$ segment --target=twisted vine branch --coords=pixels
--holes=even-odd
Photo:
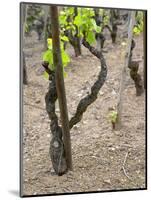
[[[87,48],[88,48],[91,53],[99,59],[100,59],[101,65],[101,71],[99,73],[97,81],[94,84],[91,88],[91,94],[88,94],[87,96],[80,100],[79,105],[78,103],[77,109],[75,114],[71,119],[69,122],[69,125],[70,129],[77,123],[82,119],[83,114],[86,110],[88,106],[94,102],[97,98],[98,93],[100,89],[103,85],[106,79],[107,73],[107,66],[103,55],[102,52],[98,51],[98,50],[91,46],[89,44],[85,39],[83,39],[82,44]]]

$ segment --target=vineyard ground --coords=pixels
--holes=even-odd
[[[28,74],[28,85],[23,87],[23,179],[23,191],[24,195],[30,195],[60,193],[85,192],[92,191],[102,191],[126,189],[145,188],[146,177],[145,176],[145,123],[145,94],[136,98],[134,84],[127,71],[126,86],[124,93],[122,128],[120,131],[113,131],[110,123],[108,120],[108,111],[110,107],[115,106],[117,101],[121,69],[124,63],[124,48],[121,44],[122,41],[118,38],[117,44],[113,45],[109,39],[105,44],[105,49],[109,52],[104,54],[105,56],[108,68],[108,74],[107,79],[98,96],[98,99],[91,105],[83,116],[82,121],[75,126],[71,131],[72,154],[73,160],[73,171],[58,177],[53,171],[49,154],[49,146],[51,138],[50,123],[45,108],[45,103],[44,98],[48,88],[48,81],[44,79],[39,70],[41,66],[43,47],[43,42],[37,40],[37,36],[34,31],[31,37],[27,37],[25,50]],[[74,57],[73,49],[68,46],[68,50],[71,56],[71,62],[66,69],[68,75],[65,79],[65,83],[69,115],[69,119],[74,114],[77,105],[80,99],[88,93],[93,83],[96,79],[100,68],[100,64],[99,60],[89,53],[89,51],[83,47],[82,49],[83,55],[77,58]],[[136,47],[134,51],[134,57],[140,60],[140,73],[143,74],[143,46],[142,35],[136,37]],[[57,113],[59,116],[59,109],[57,103]]]

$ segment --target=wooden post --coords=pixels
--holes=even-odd
[[[147,11],[144,11],[143,16],[143,23],[144,27],[143,32],[143,42],[144,50],[143,48],[144,52],[144,89],[146,89],[147,85],[147,45],[146,47],[147,43]]]
[[[47,24],[48,26],[47,22],[49,10],[49,7],[46,5],[42,6],[42,7],[44,11],[44,30],[43,28],[44,32],[44,50],[47,50],[47,41],[48,37],[47,28]]]
[[[25,42],[25,26],[27,15],[27,13],[28,5],[27,5],[23,3],[21,5],[21,25],[22,23],[21,32],[21,66],[23,70],[21,70],[23,75],[23,84],[27,84],[28,83],[27,78],[27,73],[26,62],[24,50]]]
[[[117,123],[115,125],[115,129],[117,130],[121,128],[122,109],[123,103],[123,95],[125,87],[126,70],[128,67],[130,55],[132,41],[133,35],[133,30],[135,19],[135,11],[131,11],[130,16],[130,22],[128,28],[128,41],[126,55],[125,59],[125,63],[122,70],[120,84],[119,97],[117,105]]]
[[[59,29],[58,13],[58,9],[57,6],[51,6],[50,9],[51,19],[52,35],[53,53],[53,61],[55,68],[56,85],[58,98],[59,102],[59,106],[60,110],[62,127],[63,135],[63,139],[65,151],[65,155],[67,164],[67,168],[70,170],[72,170],[72,161],[71,148],[71,144],[69,128],[69,124],[67,107],[65,90],[63,74],[63,68],[61,54],[60,46]]]

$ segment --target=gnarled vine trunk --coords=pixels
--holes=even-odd
[[[55,112],[55,104],[58,97],[57,94],[55,79],[55,73],[51,71],[49,71],[49,81],[50,79],[49,87],[48,91],[45,97],[46,108],[50,121],[51,119],[50,127],[52,135],[52,139],[50,143],[50,151],[49,151],[53,167],[56,173],[56,174],[60,175],[64,174],[67,170],[67,167],[65,155],[64,145],[62,137],[62,129],[59,125],[58,122],[58,118]],[[43,65],[46,69],[48,66],[48,64],[47,63],[43,63]]]
[[[133,61],[132,59],[133,49],[134,49],[136,44],[135,43],[134,38],[132,41],[131,47],[131,51],[130,55],[129,62],[128,66],[130,70],[130,75],[132,79],[134,82],[136,90],[136,95],[139,96],[143,93],[144,89],[143,88],[143,82],[141,76],[138,72],[139,68],[139,62],[137,61]]]
[[[45,62],[43,64],[44,68],[49,75],[50,84],[49,82],[49,89],[45,97],[46,107],[47,112],[51,121],[50,126],[52,134],[52,139],[50,143],[50,155],[53,167],[56,173],[59,175],[65,174],[68,169],[72,169],[72,164],[70,154],[71,156],[70,143],[70,135],[63,131],[70,129],[77,123],[82,119],[83,114],[86,110],[88,106],[96,100],[99,91],[103,85],[106,79],[107,73],[107,66],[103,54],[99,51],[93,47],[88,44],[84,38],[82,43],[85,47],[89,49],[90,52],[100,60],[101,64],[101,69],[99,73],[98,78],[95,82],[91,88],[91,93],[87,95],[82,99],[80,101],[78,105],[74,116],[70,120],[68,125],[67,110],[65,104],[60,95],[64,89],[60,90],[64,84],[61,79],[61,62],[60,58],[61,53],[58,47],[58,42],[57,37],[58,33],[55,27],[58,27],[58,23],[56,19],[57,15],[55,12],[57,12],[55,6],[51,6],[52,31],[53,48],[54,54],[54,66],[56,66],[55,72],[51,71],[48,67],[49,63]],[[59,102],[61,115],[62,127],[59,126],[58,122],[58,118],[55,112],[55,103],[58,97]],[[65,123],[65,117],[67,121]],[[65,98],[65,92],[64,95]],[[69,144],[66,143],[69,142]]]

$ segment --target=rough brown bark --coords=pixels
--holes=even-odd
[[[56,174],[61,175],[67,172],[67,166],[65,156],[64,144],[62,138],[62,130],[60,126],[58,124],[58,118],[55,112],[55,103],[57,99],[57,95],[55,79],[55,73],[51,71],[49,75],[50,82],[48,91],[45,97],[46,108],[50,121],[51,119],[50,127],[52,135],[52,139],[50,143],[50,155],[53,167],[56,173]],[[46,63],[45,64],[46,66]]]
[[[111,23],[112,29],[109,29],[112,31],[110,32],[111,34],[112,43],[115,43],[116,42],[117,34],[118,27],[117,26],[118,22],[117,24],[118,14],[116,13],[117,11],[113,9],[111,11]]]
[[[97,81],[95,82],[91,88],[91,93],[86,96],[82,99],[80,101],[77,107],[76,113],[75,114],[71,119],[69,123],[70,130],[76,123],[78,123],[82,118],[83,114],[86,110],[88,106],[94,102],[97,98],[97,95],[100,89],[103,85],[106,79],[107,73],[107,66],[103,55],[102,52],[99,51],[93,47],[89,45],[89,44],[84,38],[82,42],[82,43],[85,47],[89,49],[89,51],[99,59],[100,59],[101,65],[101,71],[99,73]]]

